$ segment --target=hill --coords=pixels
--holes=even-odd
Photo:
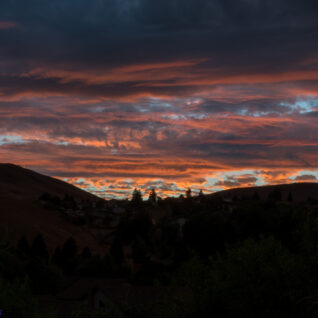
[[[98,199],[97,197],[72,185],[57,179],[40,174],[28,169],[23,168],[12,164],[0,164],[0,197],[13,198],[18,200],[25,199],[38,199],[43,192],[48,192],[53,195],[56,195],[62,198],[65,194],[70,195],[79,200],[92,199]]]
[[[67,183],[12,164],[0,164],[0,230],[1,236],[10,241],[15,241],[25,234],[31,241],[40,231],[44,236],[48,245],[51,250],[71,236],[75,237],[80,249],[87,245],[93,250],[98,250],[101,248],[93,237],[84,228],[72,224],[65,221],[57,211],[45,209],[38,199],[42,194],[46,192],[63,198],[66,194],[71,196],[77,200],[99,200],[101,199],[74,186]]]
[[[266,199],[273,190],[278,189],[280,190],[283,202],[288,200],[289,193],[291,193],[294,202],[306,201],[309,197],[316,200],[318,199],[318,183],[294,183],[292,184],[271,185],[265,186],[255,187],[237,188],[226,190],[214,193],[210,196],[221,196],[225,198],[243,197],[250,198],[256,193],[258,194],[261,199]]]
[[[94,251],[100,251],[104,249],[96,240],[92,235],[88,225],[79,226],[66,221],[57,210],[45,208],[38,198],[44,193],[60,197],[62,200],[66,195],[71,196],[78,201],[96,201],[101,199],[91,194],[65,182],[35,172],[12,164],[0,164],[0,236],[11,241],[15,241],[23,235],[27,235],[30,241],[36,235],[41,232],[44,236],[51,250],[71,236],[75,238],[80,248],[88,246]],[[294,184],[230,189],[206,196],[211,198],[220,196],[226,199],[230,199],[235,197],[242,198],[252,198],[256,192],[261,199],[266,199],[272,191],[279,188],[282,200],[287,201],[290,192],[294,202],[306,201],[309,198],[318,200],[318,183],[296,183]],[[165,204],[159,209],[161,218],[170,209]],[[149,207],[149,211],[156,219],[155,215],[157,210]],[[184,208],[180,206],[181,211]]]

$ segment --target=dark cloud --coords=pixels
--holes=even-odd
[[[120,178],[141,178],[144,189],[155,187],[162,191],[180,191],[190,184],[205,185],[206,178],[215,172],[248,169],[290,169],[290,171],[317,168],[318,135],[315,120],[317,116],[318,48],[318,1],[286,0],[157,0],[100,0],[96,1],[76,0],[16,0],[0,2],[0,160],[15,162],[58,177],[81,178],[114,178],[114,183],[109,189],[120,195],[131,187]],[[226,177],[215,185],[225,187],[253,184],[257,181],[255,175]],[[275,175],[268,172],[266,181],[275,179]],[[89,187],[90,183],[79,181],[79,185]],[[287,173],[280,180],[288,180]]]
[[[133,62],[144,62],[156,60],[168,60],[182,56],[212,56],[215,62],[226,62],[231,68],[237,59],[232,59],[239,53],[239,60],[250,63],[262,59],[263,67],[280,58],[280,64],[276,63],[276,68],[282,68],[286,63],[291,62],[298,56],[312,54],[312,49],[318,45],[313,41],[317,24],[317,4],[312,1],[289,1],[285,0],[275,1],[194,0],[157,1],[139,0],[132,1],[120,0],[91,1],[37,0],[28,1],[20,0],[14,2],[6,1],[0,4],[0,19],[18,22],[22,28],[16,31],[15,36],[3,34],[2,39],[6,45],[1,48],[8,59],[13,58],[36,62],[40,65],[43,60],[63,63],[68,62],[78,66],[85,60],[85,68],[89,65],[112,65]],[[295,40],[301,45],[301,49],[294,46]],[[293,54],[288,54],[286,50],[294,48]]]
[[[243,175],[239,176],[228,176],[225,180],[221,180],[215,183],[215,186],[219,186],[231,188],[229,187],[235,187],[250,186],[255,185],[256,181],[257,183],[257,179],[255,176],[249,175]]]
[[[83,97],[116,98],[135,95],[181,96],[194,94],[204,88],[208,90],[219,81],[223,84],[234,80],[238,76],[272,76],[289,71],[301,73],[318,66],[315,62],[302,63],[317,56],[318,49],[317,36],[317,5],[313,2],[294,1],[218,0],[182,0],[168,1],[128,0],[96,1],[33,0],[31,1],[18,0],[0,3],[0,19],[20,26],[0,33],[1,45],[0,51],[3,64],[0,80],[1,95],[10,97],[15,95],[28,94],[74,95]],[[170,62],[200,58],[205,59],[191,67],[172,68],[176,76],[161,77],[148,75],[149,71],[141,78],[122,79],[116,82],[106,79],[101,82],[88,82],[102,73],[106,74],[119,67],[140,64]],[[38,68],[45,68],[39,73],[44,77],[31,73]],[[51,70],[69,72],[59,76]],[[80,72],[88,77],[76,77],[76,72]],[[211,107],[206,104],[205,108],[208,112]]]
[[[297,181],[316,181],[317,179],[317,177],[313,175],[301,175],[297,176],[294,180]]]

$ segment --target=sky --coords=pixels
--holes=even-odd
[[[138,187],[146,194],[154,187],[161,196],[179,195],[190,187],[197,193],[200,189],[207,193],[235,187],[298,182],[318,182],[318,1],[302,0],[30,0],[6,0],[0,2],[0,161],[14,163],[66,181],[105,198],[130,197],[134,188]]]

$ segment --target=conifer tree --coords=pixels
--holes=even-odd
[[[77,246],[76,242],[73,237],[69,237],[71,238],[67,239],[63,245],[62,250],[62,252],[65,257],[72,258],[76,257],[77,253]]]
[[[142,205],[142,196],[141,191],[136,188],[135,188],[133,192],[132,197],[131,203],[135,206],[137,207]]]
[[[61,252],[61,266],[65,274],[71,274],[75,269],[77,265],[77,251],[78,251],[76,242],[73,237],[70,237],[70,238],[66,240],[62,247]]]
[[[141,263],[147,260],[148,249],[147,246],[145,242],[141,237],[137,237],[132,246],[132,257],[135,263]]]
[[[63,259],[62,250],[60,246],[61,245],[58,245],[55,250],[53,254],[51,259],[51,263],[56,265],[57,266],[61,268],[63,267]]]
[[[152,203],[156,203],[157,201],[157,195],[155,189],[152,189],[149,194],[149,196],[148,201]]]
[[[27,236],[22,236],[19,240],[17,244],[17,249],[25,256],[30,254],[31,250],[30,246],[26,237]]]
[[[292,202],[293,201],[293,197],[291,192],[289,192],[288,197],[288,202]]]
[[[123,245],[121,240],[117,238],[115,238],[112,243],[110,250],[110,253],[113,258],[114,258],[115,262],[119,265],[123,263],[124,259],[124,254]]]
[[[200,189],[198,197],[200,202],[204,202],[203,201],[205,197],[203,193],[203,191],[204,190]]]
[[[31,253],[33,257],[41,259],[47,262],[48,262],[49,256],[48,249],[47,251],[47,246],[41,233],[34,238],[34,239],[32,243],[31,252]]]
[[[83,259],[87,259],[92,257],[92,254],[89,248],[89,247],[86,246],[82,251],[81,256]]]

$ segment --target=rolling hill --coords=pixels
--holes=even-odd
[[[51,251],[59,244],[62,244],[65,240],[71,236],[75,238],[80,249],[86,246],[90,246],[91,250],[101,252],[105,247],[100,245],[96,240],[84,226],[75,225],[68,222],[62,217],[58,211],[46,209],[39,201],[39,197],[46,192],[62,198],[67,194],[79,201],[84,200],[101,200],[101,199],[68,183],[35,172],[12,164],[0,164],[0,237],[13,242],[19,239],[22,235],[26,235],[30,241],[39,233],[42,233]],[[293,184],[232,189],[218,192],[208,196],[221,196],[224,198],[242,197],[251,198],[257,192],[261,199],[265,199],[276,188],[280,189],[282,196],[282,200],[286,200],[291,192],[294,202],[306,201],[309,197],[318,200],[318,183],[297,183]]]
[[[30,242],[38,233],[42,233],[50,249],[53,250],[58,244],[62,244],[65,240],[71,236],[75,238],[80,249],[87,245],[94,251],[99,251],[102,247],[98,245],[95,239],[84,228],[72,224],[65,221],[57,211],[45,209],[39,202],[38,198],[45,192],[58,196],[62,198],[67,194],[72,196],[77,200],[101,200],[93,195],[65,182],[58,180],[12,164],[0,164],[0,236],[5,239],[13,242],[19,239],[22,235],[26,235]]]
[[[13,198],[17,200],[30,199],[37,200],[42,193],[45,192],[62,197],[66,194],[73,196],[76,199],[97,199],[97,197],[70,184],[57,179],[40,174],[28,169],[23,168],[12,164],[0,164],[0,197]]]
[[[255,187],[237,188],[226,190],[214,193],[212,196],[221,196],[225,198],[242,197],[252,197],[256,191],[261,199],[266,199],[271,192],[275,189],[279,189],[281,193],[283,202],[288,200],[289,193],[291,193],[294,202],[306,201],[309,197],[313,199],[318,200],[318,183],[294,183],[292,184],[271,185],[265,186]]]

